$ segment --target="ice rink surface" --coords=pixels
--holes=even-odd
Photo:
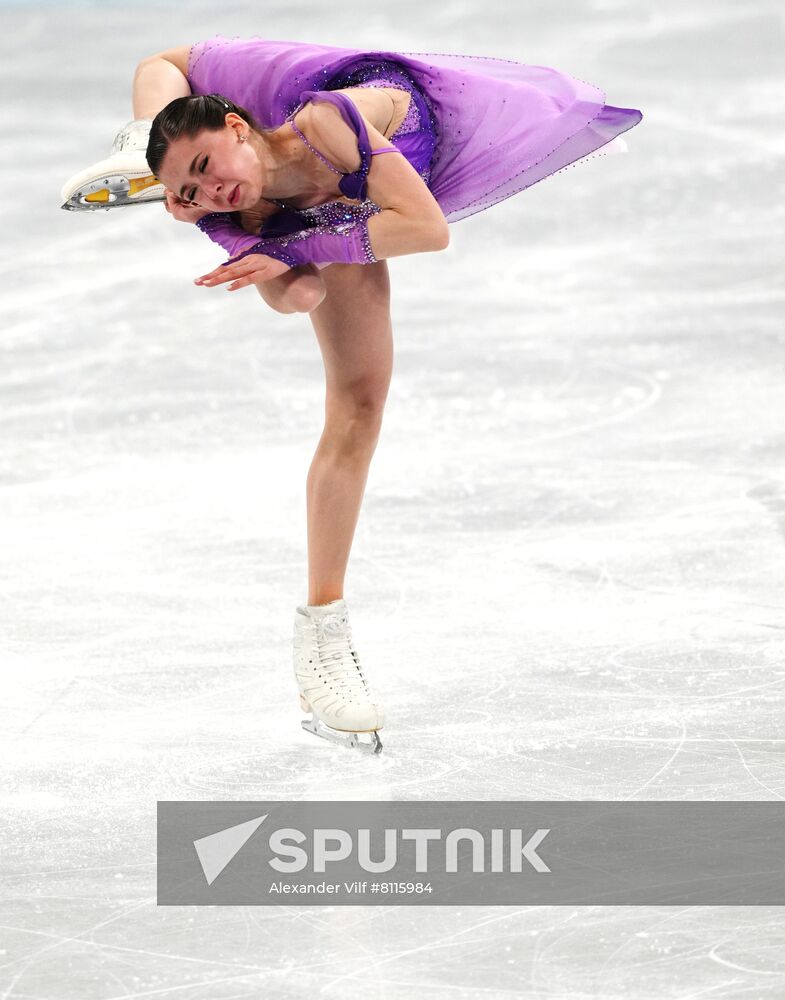
[[[156,907],[155,801],[170,799],[447,799],[780,800],[783,796],[785,444],[783,289],[783,8],[773,0],[641,3],[592,0],[325,6],[310,1],[284,4],[1,4],[4,233],[0,470],[2,665],[2,914],[0,918],[0,1000],[311,1000],[503,1000],[720,1000],[785,996],[785,915],[780,907]],[[382,757],[371,759],[303,734],[291,666],[293,608],[306,600],[305,477],[322,428],[323,367],[308,316],[275,314],[254,292],[196,288],[191,280],[224,258],[196,229],[172,222],[160,205],[82,216],[59,211],[64,179],[108,152],[114,134],[129,118],[133,68],[144,55],[220,33],[412,52],[464,52],[557,67],[604,88],[609,103],[643,110],[625,156],[593,157],[452,228],[447,252],[391,259],[396,366],[345,587],[358,651],[388,714]]]

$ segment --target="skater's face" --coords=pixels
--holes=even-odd
[[[259,159],[249,138],[241,141],[241,136],[249,136],[250,126],[236,114],[228,114],[226,128],[219,131],[203,130],[193,137],[184,136],[172,142],[166,153],[158,176],[165,186],[185,201],[192,202],[209,211],[235,211],[255,205],[261,197],[261,168]]]

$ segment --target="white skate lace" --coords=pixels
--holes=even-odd
[[[314,630],[320,662],[323,669],[334,682],[348,693],[369,697],[370,694],[367,681],[359,664],[359,660],[353,647],[348,616],[344,614],[329,614],[314,620]]]

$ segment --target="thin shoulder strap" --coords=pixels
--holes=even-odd
[[[342,176],[343,176],[343,172],[338,169],[323,156],[308,140],[296,124],[293,117],[292,117],[289,123],[297,134],[309,149],[329,167],[334,172]]]
[[[344,120],[353,130],[357,137],[361,164],[359,169],[351,173],[344,173],[338,187],[346,197],[362,200],[367,197],[367,176],[370,166],[372,154],[399,151],[389,147],[371,151],[369,139],[363,118],[352,101],[344,95],[333,91],[307,91],[300,94],[301,103],[298,112],[308,101],[319,100],[328,101],[338,108]],[[305,138],[295,125],[292,117],[291,124],[311,149],[336,173],[342,173],[326,160]]]

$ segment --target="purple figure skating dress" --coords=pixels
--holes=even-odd
[[[187,78],[193,94],[220,94],[248,109],[264,128],[278,127],[315,96],[338,104],[345,121],[356,129],[363,168],[355,174],[345,176],[339,187],[349,198],[365,198],[364,180],[372,155],[359,114],[344,95],[313,94],[360,86],[392,87],[405,90],[412,96],[406,118],[389,140],[422,177],[450,224],[488,208],[597,150],[641,121],[640,110],[607,105],[602,90],[556,69],[481,56],[358,50],[298,42],[229,38],[219,35],[191,46]],[[282,211],[264,223],[260,235],[282,239],[282,247],[300,230],[328,232],[345,220],[362,221],[379,208],[357,209],[337,202],[296,210],[280,202]],[[210,232],[210,219],[200,227],[231,252],[236,245]],[[375,260],[367,246],[367,260]]]

